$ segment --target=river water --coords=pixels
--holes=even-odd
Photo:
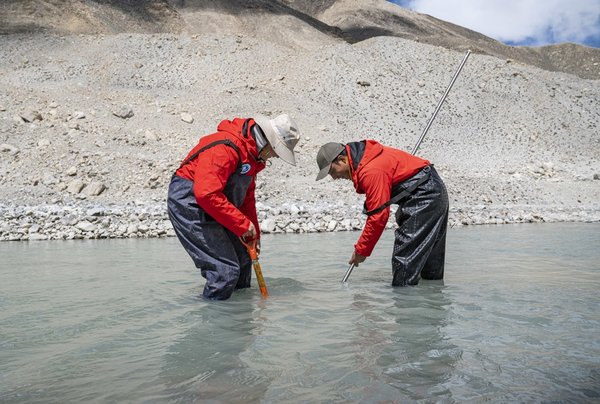
[[[200,297],[204,281],[175,239],[143,239],[0,243],[0,402],[18,403],[45,402],[353,402],[600,402],[600,224],[540,224],[464,227],[449,230],[445,281],[422,281],[418,287],[391,288],[390,258],[393,232],[385,232],[373,256],[354,270],[346,286],[341,283],[357,232],[264,236],[261,263],[271,297],[262,301],[257,287],[238,292],[227,302],[205,302]]]

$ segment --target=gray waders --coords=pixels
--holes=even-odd
[[[445,256],[445,245],[449,204],[447,192],[443,182],[432,165],[424,168],[412,177],[392,188],[392,195],[391,200],[371,211],[363,210],[365,214],[372,215],[395,203],[400,204],[396,214],[396,221],[399,227],[395,232],[395,240],[392,260],[393,286],[417,285],[420,279],[443,279]]]
[[[229,298],[235,289],[250,287],[252,264],[246,249],[242,244],[237,236],[217,222],[198,205],[193,190],[193,181],[174,175],[170,183],[167,204],[169,217],[179,241],[192,259],[196,267],[201,270],[201,274],[206,280],[202,297],[212,300],[225,300]],[[229,201],[237,207],[241,206],[253,177],[241,174],[239,168],[229,179],[223,192]]]
[[[433,280],[442,279],[444,274],[445,248],[449,203],[446,188],[433,166],[428,166],[412,177],[401,184],[405,190],[416,186],[409,195],[400,202],[396,215],[396,221],[399,227],[395,232],[395,240],[392,260],[393,286],[418,285],[420,278]]]

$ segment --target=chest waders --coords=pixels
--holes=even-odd
[[[167,204],[169,216],[177,237],[206,281],[203,293],[204,297],[211,300],[224,300],[229,298],[235,289],[250,287],[252,263],[246,249],[235,234],[228,230],[209,215],[198,205],[193,190],[193,181],[174,175],[170,184]],[[242,163],[240,151],[237,145],[230,140],[224,139],[210,143],[199,150],[184,161],[182,166],[197,158],[201,153],[210,148],[219,145],[225,145],[234,149],[238,153],[239,163],[237,169],[229,178],[223,191],[227,199],[235,206],[239,208],[244,200],[254,176],[242,174]]]
[[[419,186],[429,180],[432,167],[432,165],[423,168],[419,173],[407,180],[392,187],[390,200],[379,206],[371,210],[368,210],[365,202],[362,213],[368,216],[370,216],[380,212],[393,204],[401,204],[402,200],[407,198],[416,191]],[[355,266],[353,263],[347,270],[342,280],[342,283],[346,283]]]
[[[425,167],[412,177],[392,188],[392,199],[374,210],[362,212],[369,216],[378,212],[393,204],[398,204],[395,218],[398,227],[395,231],[395,239],[392,257],[393,286],[418,285],[420,278],[434,280],[444,279],[445,245],[447,226],[449,202],[447,192],[443,182],[432,165]]]

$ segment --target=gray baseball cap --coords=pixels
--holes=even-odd
[[[334,142],[330,142],[323,145],[319,150],[317,154],[317,163],[320,170],[316,178],[317,181],[322,179],[326,177],[329,173],[331,166],[331,164],[336,158],[345,148],[343,144]]]

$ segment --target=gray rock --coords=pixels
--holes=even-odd
[[[274,219],[270,218],[269,219],[263,220],[260,224],[260,228],[261,232],[268,233],[272,233],[276,228],[276,223]]]
[[[97,196],[101,194],[106,188],[106,187],[103,183],[96,181],[94,181],[90,183],[90,184],[86,186],[84,190],[84,194],[88,196]]]
[[[91,216],[104,216],[105,214],[105,209],[101,207],[93,207],[95,208],[91,208],[86,211],[86,215]]]
[[[84,181],[78,178],[70,182],[67,186],[67,192],[68,192],[72,194],[79,194],[84,187]]]
[[[38,147],[44,148],[50,146],[50,140],[46,139],[40,139],[38,142]]]
[[[194,119],[191,114],[187,113],[182,113],[180,116],[182,121],[190,124],[194,122]]]
[[[79,222],[74,226],[78,229],[84,232],[92,232],[96,230],[97,228],[97,226],[95,224],[91,223],[88,221],[83,221]]]
[[[31,111],[21,115],[20,114],[20,118],[24,121],[30,123],[36,121],[42,121],[43,119],[41,114],[37,111]]]
[[[9,154],[16,155],[18,152],[19,154],[19,149],[16,147],[12,145],[6,143],[2,143],[1,145],[0,143],[0,152],[8,152]]]
[[[132,108],[128,106],[122,106],[121,108],[117,110],[112,112],[113,115],[123,119],[127,119],[133,117],[134,113]]]
[[[72,226],[79,222],[79,217],[75,214],[71,213],[64,216],[60,219],[60,223],[61,223],[68,226]]]

